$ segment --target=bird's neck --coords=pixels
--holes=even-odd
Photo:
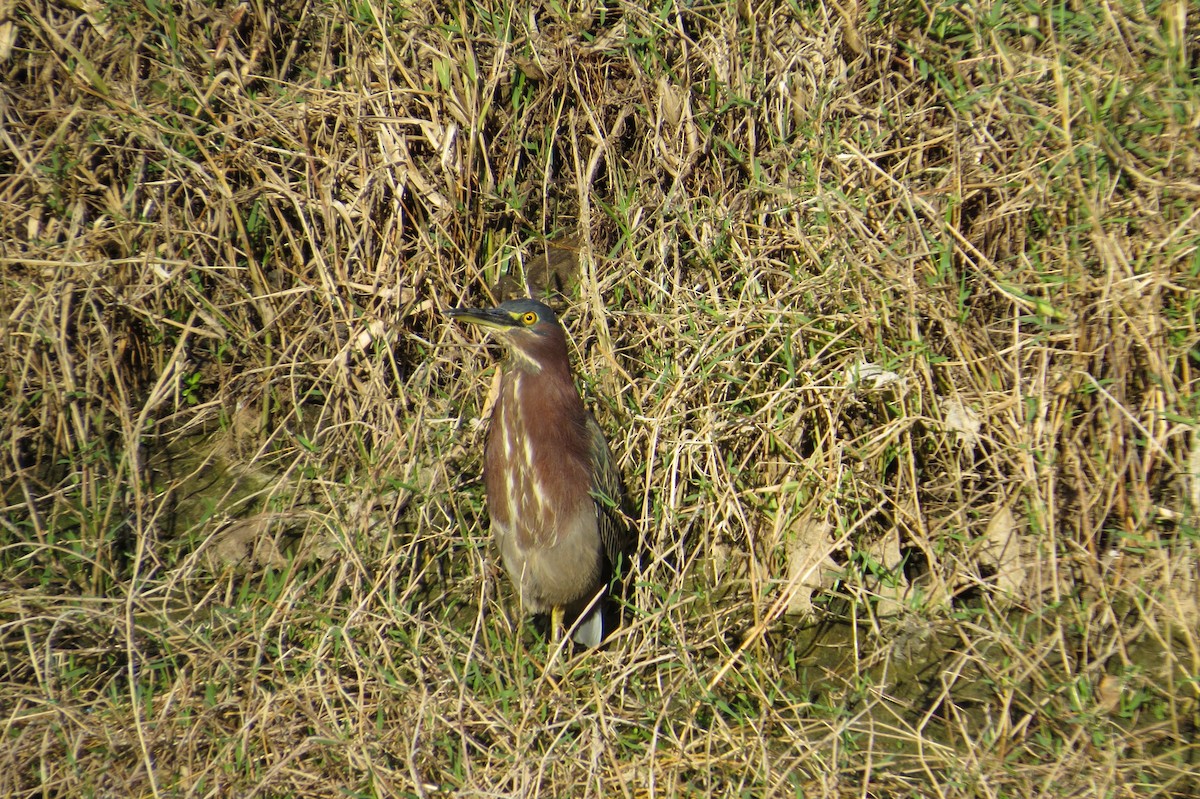
[[[512,401],[521,406],[529,424],[536,425],[559,420],[565,416],[573,421],[584,418],[585,410],[564,355],[563,359],[529,368],[521,361],[507,363],[504,373],[503,389],[512,395]]]

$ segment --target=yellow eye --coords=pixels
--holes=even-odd
[[[538,318],[537,314],[533,312],[527,312],[521,316],[521,323],[527,326],[532,326],[537,322]]]

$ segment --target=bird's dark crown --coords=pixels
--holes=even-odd
[[[549,306],[530,298],[511,299],[500,304],[497,309],[506,313],[520,326],[535,333],[544,334],[548,332],[544,326],[555,327],[561,327],[556,314]]]

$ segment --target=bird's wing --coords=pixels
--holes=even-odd
[[[594,418],[589,414],[587,420],[587,429],[590,437],[593,472],[592,495],[596,503],[598,530],[605,553],[610,563],[615,566],[627,551],[630,543],[630,532],[622,514],[623,494],[620,473],[602,432]]]

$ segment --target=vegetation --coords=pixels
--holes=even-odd
[[[691,3],[321,0],[231,5],[198,0],[15,0],[0,10],[0,762],[0,796],[402,796],[1180,797],[1200,794],[1200,326],[1200,6],[1185,0]],[[548,286],[571,334],[580,385],[620,461],[642,540],[621,631],[602,651],[559,650],[520,611],[490,547],[479,470],[496,353],[439,311]]]

